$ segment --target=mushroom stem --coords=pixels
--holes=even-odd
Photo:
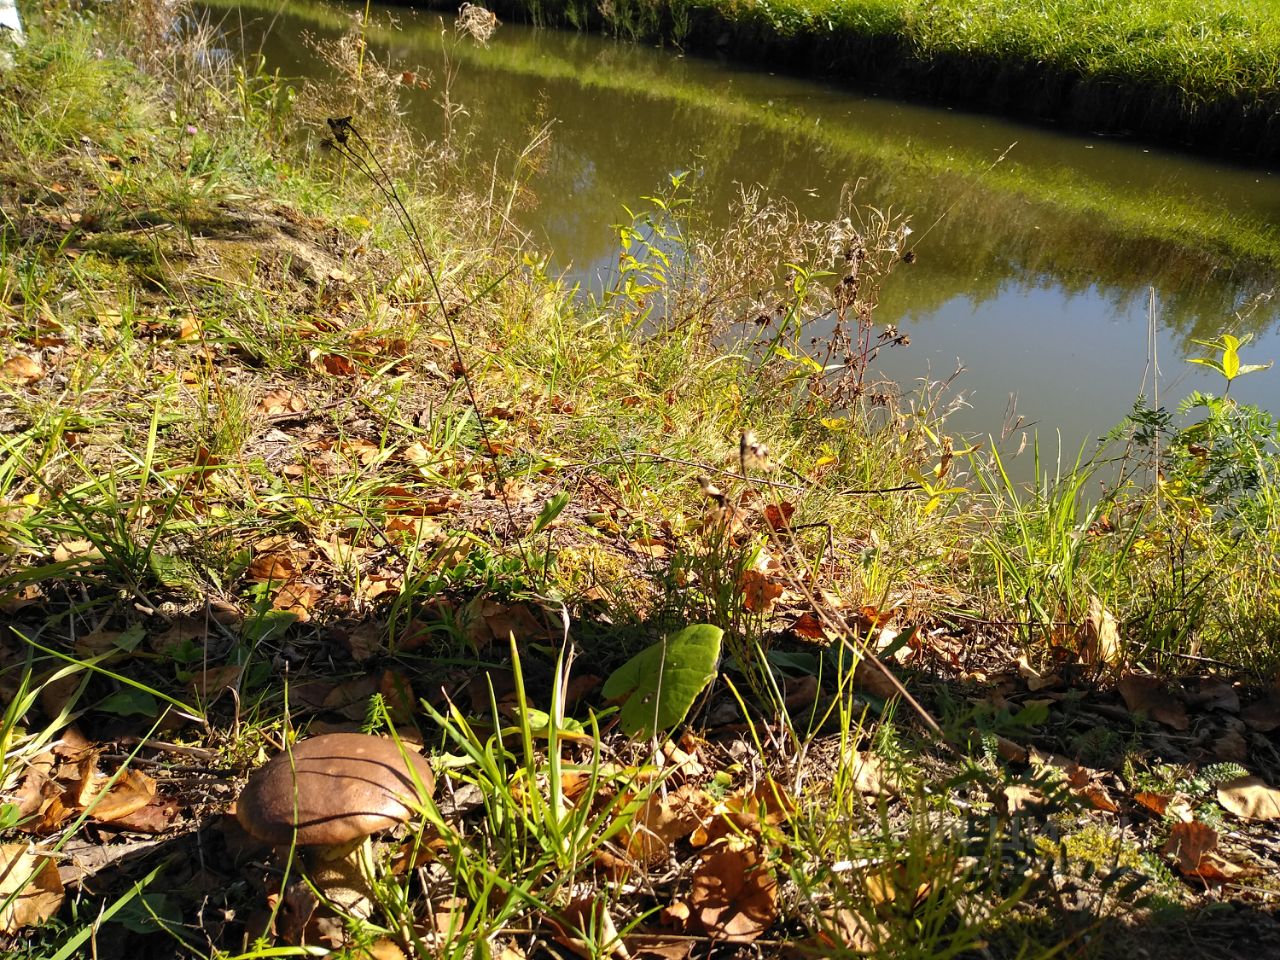
[[[376,872],[373,841],[366,837],[351,843],[329,847],[317,847],[310,851],[305,865],[307,877],[320,895],[341,913],[364,920],[373,913],[373,897]]]

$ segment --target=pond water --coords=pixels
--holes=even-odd
[[[1210,227],[1223,235],[1249,232],[1280,249],[1280,177],[1268,170],[1191,157],[1112,139],[1080,137],[948,109],[905,103],[738,66],[584,35],[503,25],[486,49],[457,39],[436,13],[374,8],[369,40],[378,59],[431,78],[432,88],[405,96],[410,119],[433,139],[444,123],[438,100],[447,73],[449,96],[465,107],[478,158],[519,148],[542,119],[554,119],[549,156],[530,184],[540,202],[517,215],[556,266],[590,282],[613,267],[622,208],[662,189],[672,171],[690,170],[711,214],[725,217],[740,184],[760,184],[813,218],[833,215],[844,184],[857,182],[860,202],[910,215],[917,261],[890,276],[876,318],[909,331],[912,344],[885,357],[882,371],[906,386],[964,368],[952,389],[967,403],[951,420],[952,429],[973,434],[998,433],[1011,403],[1053,453],[1060,442],[1069,456],[1122,419],[1143,387],[1150,394],[1147,327],[1154,302],[1162,402],[1172,403],[1194,389],[1221,391],[1221,380],[1184,359],[1206,353],[1189,338],[1252,332],[1245,362],[1280,360],[1280,300],[1265,299],[1276,280],[1271,265],[1223,250],[1219,241],[1172,242],[1163,226],[1174,225],[1189,237]],[[337,35],[352,10],[294,3],[281,8],[238,6],[250,46],[259,42],[269,65],[293,75],[322,73],[301,34]],[[1280,413],[1280,368],[1239,380],[1232,394]]]

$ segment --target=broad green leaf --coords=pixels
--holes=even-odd
[[[245,621],[242,630],[246,639],[256,642],[263,642],[283,634],[291,626],[298,621],[297,615],[291,612],[282,610],[269,609],[252,618]]]
[[[138,715],[152,717],[159,713],[159,705],[155,698],[148,692],[130,687],[126,687],[106,697],[97,705],[97,709],[103,712],[124,716]]]
[[[554,522],[570,501],[570,493],[562,491],[558,493],[549,500],[535,520],[530,532],[530,536],[536,536],[544,530]]]
[[[1225,377],[1225,372],[1221,364],[1215,358],[1189,358],[1187,362],[1208,367],[1224,375]]]
[[[766,658],[769,664],[782,673],[791,676],[801,676],[818,674],[819,668],[819,658],[812,653],[770,650],[766,654]]]
[[[533,736],[545,739],[552,726],[550,713],[529,707],[523,711]],[[562,737],[567,735],[572,738],[581,738],[586,737],[586,730],[582,723],[572,718],[564,718],[556,724],[557,733]],[[519,727],[508,727],[512,731],[518,731]]]
[[[1242,376],[1250,373],[1268,370],[1272,368],[1274,361],[1270,361],[1263,364],[1247,364],[1241,365],[1238,372],[1238,376]]]
[[[606,681],[602,693],[606,699],[626,698],[620,710],[620,726],[624,733],[635,739],[648,739],[658,730],[667,730],[680,723],[715,675],[719,661],[723,632],[719,627],[703,624],[690,626],[648,647],[621,666]]]
[[[122,651],[133,652],[145,637],[145,630],[141,622],[130,625],[114,639],[113,644]]]

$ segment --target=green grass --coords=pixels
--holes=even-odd
[[[1260,157],[1273,157],[1280,146],[1271,122],[1280,72],[1280,29],[1273,0],[1154,3],[1149,0],[1052,0],[1031,4],[1008,0],[812,0],[695,0],[656,3],[630,0],[611,5],[602,25],[632,39],[663,37],[699,49],[722,45],[748,59],[927,94],[1005,112],[1063,121],[1090,129],[1116,130]],[[595,12],[580,11],[576,4],[526,0],[494,4],[498,11],[544,23],[598,24]]]
[[[469,180],[464,144],[418,145],[397,121],[396,82],[351,39],[329,51],[351,85],[311,93],[368,104],[370,155],[318,150],[279,78],[250,72],[172,73],[200,57],[138,44],[136,32],[57,10],[36,24],[0,96],[1,234],[0,559],[0,703],[0,843],[24,847],[34,828],[45,852],[90,848],[130,854],[72,882],[62,907],[0,942],[14,956],[70,956],[92,936],[100,949],[265,957],[300,950],[290,918],[307,886],[277,898],[282,873],[324,884],[295,854],[252,847],[225,814],[243,776],[285,739],[338,723],[422,742],[446,785],[405,834],[361,865],[362,902],[345,899],[308,938],[355,947],[389,941],[422,958],[557,939],[582,955],[610,956],[615,937],[685,933],[710,950],[726,926],[707,893],[735,876],[757,901],[762,948],[815,944],[825,955],[966,956],[1044,957],[1088,934],[1148,918],[1122,870],[1158,849],[1170,825],[1144,820],[1138,851],[1116,842],[1057,766],[1006,760],[998,737],[1079,743],[1065,712],[1094,692],[1066,689],[1059,707],[985,698],[993,684],[953,658],[962,646],[992,674],[1017,678],[1008,645],[1036,660],[1114,671],[1054,642],[1100,597],[1124,632],[1126,665],[1174,677],[1206,655],[1264,675],[1278,661],[1275,545],[1280,533],[1274,421],[1224,398],[1200,398],[1179,413],[1139,410],[1116,438],[1115,464],[1085,458],[1023,492],[991,457],[947,435],[938,396],[901,397],[874,379],[876,282],[895,265],[903,222],[865,210],[827,224],[751,199],[728,231],[706,234],[682,182],[636,204],[619,232],[618,281],[594,299],[566,287],[502,219],[518,179]],[[722,739],[689,739],[634,742],[617,728],[615,706],[569,689],[700,621],[724,630],[724,657],[689,726]],[[105,793],[144,772],[173,804],[154,850],[89,824]],[[855,661],[888,621],[904,631],[888,647],[928,665],[909,685],[941,720],[934,732]],[[1130,782],[1159,767],[1138,716],[1092,749]],[[29,808],[36,769],[56,782],[69,815]],[[1200,901],[1158,861],[1149,881],[1174,908]],[[659,816],[681,789],[702,811],[674,833]],[[857,773],[871,757],[898,786],[870,789]],[[115,114],[76,113],[89,84]],[[1225,818],[1207,787],[1194,797],[1205,821]],[[809,343],[814,323],[840,317],[832,343]],[[1096,501],[1085,492],[1102,469],[1120,471]],[[1087,908],[1064,910],[1057,868]],[[1030,790],[1045,809],[1019,814],[1009,800]],[[31,111],[75,122],[22,128]],[[76,786],[96,768],[104,775],[93,798]],[[384,169],[359,176],[357,157],[375,156]],[[105,160],[97,140],[137,151]],[[77,728],[102,755],[75,754]],[[1032,841],[1052,825],[1064,843]]]

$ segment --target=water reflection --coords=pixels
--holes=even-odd
[[[511,155],[547,117],[556,120],[550,153],[532,185],[540,203],[520,215],[560,267],[588,280],[612,266],[621,207],[659,189],[674,169],[693,169],[703,208],[724,215],[743,183],[763,185],[815,218],[832,215],[844,183],[858,182],[861,202],[910,213],[917,231],[919,262],[894,274],[883,295],[880,320],[914,325],[912,349],[887,355],[887,372],[904,380],[949,374],[959,361],[967,369],[959,384],[973,405],[956,419],[961,430],[996,431],[1011,392],[1024,416],[1063,433],[1070,447],[1106,430],[1127,412],[1147,370],[1148,289],[1155,288],[1164,397],[1220,387],[1206,372],[1182,363],[1192,337],[1210,338],[1225,330],[1259,335],[1247,359],[1280,358],[1279,303],[1265,302],[1242,320],[1232,316],[1271,288],[1280,254],[1280,178],[1266,171],[1171,155],[1115,141],[1064,136],[989,118],[903,104],[582,35],[502,27],[489,49],[443,41],[440,18],[397,11],[401,27],[369,31],[377,54],[400,68],[420,67],[441,82],[445,47],[458,65],[449,94],[469,108],[474,156]],[[324,7],[291,5],[278,11],[263,46],[272,64],[297,75],[320,70],[299,38],[303,29],[334,35],[346,17]],[[412,121],[433,138],[442,130],[436,90],[405,96]],[[1239,397],[1280,409],[1280,374],[1244,379],[1234,390]]]

